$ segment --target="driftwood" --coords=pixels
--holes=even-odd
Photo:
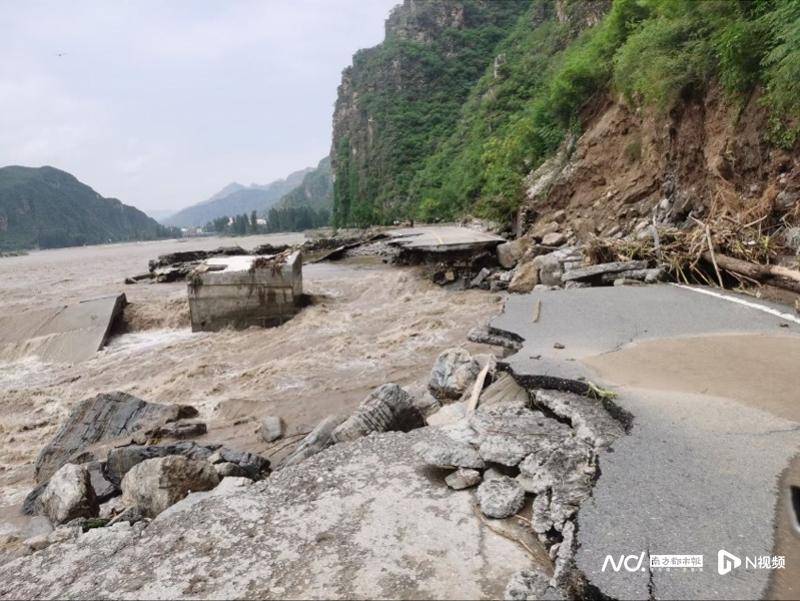
[[[743,276],[747,278],[800,293],[800,271],[793,270],[785,267],[773,265],[761,265],[738,259],[717,253],[713,256],[708,250],[701,255],[705,260],[716,264],[723,269]]]
[[[482,390],[483,390],[487,375],[494,366],[495,362],[494,359],[488,359],[486,363],[478,375],[474,383],[469,400],[467,404],[467,413],[473,413],[477,408]]]

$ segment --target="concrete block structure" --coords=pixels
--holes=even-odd
[[[260,256],[236,255],[209,259],[188,278],[188,297],[193,331],[216,331],[226,327],[240,329],[255,325],[265,327],[276,326],[293,317],[299,309],[302,295],[302,257],[299,252]]]

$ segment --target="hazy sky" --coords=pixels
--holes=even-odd
[[[203,200],[231,181],[265,183],[317,162],[329,152],[332,112],[340,75],[357,49],[381,42],[385,17],[397,0],[304,0],[66,1],[0,0],[0,164],[51,165],[70,172],[105,196],[113,196],[144,210],[176,209]]]

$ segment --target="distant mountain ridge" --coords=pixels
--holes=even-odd
[[[244,186],[235,182],[228,185],[208,199],[179,211],[170,217],[164,220],[164,224],[181,227],[200,227],[219,217],[239,215],[244,213],[249,214],[254,210],[260,213],[267,211],[286,194],[301,184],[305,175],[312,171],[312,168],[307,168],[292,173],[284,179],[277,180],[265,185],[253,184],[249,186]]]
[[[283,196],[277,204],[276,209],[307,207],[313,209],[331,209],[333,201],[333,182],[330,157],[325,157],[318,163],[317,167],[309,171],[298,186]]]
[[[141,211],[114,198],[105,198],[70,174],[49,166],[38,167],[8,166],[0,169],[0,250],[10,250],[34,248],[49,248],[139,240],[149,240],[167,237],[175,234]]]

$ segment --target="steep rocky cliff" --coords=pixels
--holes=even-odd
[[[444,0],[440,1],[407,0],[393,10],[386,22],[385,41],[376,47],[358,52],[343,74],[333,120],[334,130],[331,156],[335,180],[335,221],[340,224],[363,224],[388,220],[408,212],[408,184],[421,163],[450,132],[459,115],[459,111],[471,88],[494,58],[495,48],[529,4],[529,0]]]

